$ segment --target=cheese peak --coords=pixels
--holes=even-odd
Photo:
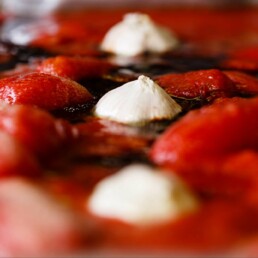
[[[130,224],[143,225],[150,225],[175,219],[185,213],[195,210],[197,207],[197,201],[193,195],[181,181],[175,176],[168,177],[163,172],[146,165],[136,164],[125,167],[125,168],[113,175],[106,178],[99,182],[89,200],[88,207],[92,213],[102,217],[118,219]]]
[[[101,45],[101,49],[104,51],[119,55],[128,56],[134,56],[142,54],[146,52],[160,54],[174,49],[178,44],[178,40],[172,32],[165,28],[154,23],[148,15],[139,13],[130,13],[125,15],[123,20],[114,26],[109,30],[105,36]]]
[[[172,119],[182,110],[180,106],[157,84],[149,78],[141,74],[138,79],[127,83],[105,94],[98,102],[95,108],[95,115],[99,117],[108,119],[122,123],[129,124],[143,125],[148,122],[156,120]]]

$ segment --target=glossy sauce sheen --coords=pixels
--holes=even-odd
[[[258,9],[243,9],[201,9],[141,10],[150,14],[153,20],[172,29],[179,37],[181,44],[176,51],[159,56],[144,55],[131,60],[109,56],[99,50],[99,44],[108,29],[120,20],[128,10],[94,10],[59,14],[53,19],[59,29],[53,34],[42,29],[42,33],[27,46],[21,47],[6,42],[1,44],[6,53],[1,58],[0,100],[5,103],[0,111],[0,146],[8,145],[9,149],[0,148],[0,174],[3,185],[19,178],[24,179],[18,183],[21,194],[32,188],[45,196],[46,200],[43,207],[54,208],[49,203],[53,203],[68,210],[68,216],[64,218],[64,232],[54,227],[57,244],[64,238],[66,244],[65,248],[58,244],[50,247],[46,239],[33,241],[33,233],[37,235],[41,225],[39,220],[29,228],[32,238],[26,241],[11,234],[0,234],[0,250],[9,255],[48,253],[75,253],[82,252],[109,253],[114,251],[123,254],[131,253],[158,254],[258,254],[256,246],[258,239],[257,177],[258,167],[258,118],[258,82],[256,76],[258,72],[258,17]],[[117,221],[94,216],[86,208],[87,200],[98,181],[114,173],[126,165],[138,162],[153,165],[180,176],[190,187],[202,203],[197,211],[160,225],[146,226],[134,226]],[[92,116],[92,109],[99,98],[112,89],[137,78],[141,74],[146,74],[153,79],[182,106],[183,112],[172,121],[155,121],[143,127],[131,127]],[[21,228],[21,236],[26,230],[14,220],[0,222],[0,230],[6,226],[6,232],[11,232],[15,228]],[[10,198],[12,204],[4,203],[4,211],[1,215],[7,218],[15,206],[15,199]],[[29,207],[33,207],[33,200],[24,195]],[[51,236],[51,227],[45,231],[45,236]],[[19,210],[21,218],[27,211]],[[75,218],[71,223],[70,212]],[[57,209],[52,214],[59,214]]]

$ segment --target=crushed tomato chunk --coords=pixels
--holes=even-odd
[[[60,109],[64,107],[84,103],[90,100],[92,97],[88,90],[76,82],[66,78],[43,73],[36,72],[27,74],[14,76],[5,78],[0,80],[0,99],[9,104],[22,104],[33,105],[49,110]]]
[[[242,96],[240,95],[249,96],[258,95],[258,80],[253,76],[247,74],[243,72],[233,71],[221,71],[216,69],[212,69],[208,70],[193,71],[180,74],[166,74],[158,77],[156,80],[159,85],[166,90],[166,92],[173,96],[183,98],[190,99],[194,99],[196,98],[208,102],[212,101],[218,98],[225,97]]]
[[[209,106],[190,112],[175,124],[168,128],[165,132],[155,143],[150,153],[151,158],[154,162],[180,174],[193,186],[200,191],[234,195],[239,193],[249,195],[253,191],[257,192],[257,188],[258,182],[257,177],[258,157],[257,153],[258,149],[258,121],[255,115],[258,111],[258,98],[248,99],[235,98],[220,100]]]
[[[75,57],[57,56],[57,57],[45,59],[42,63],[38,68],[38,71],[45,73],[52,74],[52,75],[66,77],[76,81],[86,78],[92,78],[104,75],[106,73],[113,67],[111,64],[106,61],[101,60],[92,58],[80,57]]]
[[[2,104],[0,111],[0,129],[12,136],[20,143],[24,145],[33,154],[40,159],[44,159],[50,156],[62,148],[66,144],[71,143],[75,137],[75,133],[73,128],[67,121],[60,119],[55,118],[45,111],[40,109],[24,105],[10,105]]]

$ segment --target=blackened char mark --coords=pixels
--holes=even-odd
[[[5,62],[0,63],[0,71],[3,71],[14,68],[17,64],[22,63],[28,63],[32,60],[36,58],[43,58],[51,56],[51,54],[47,52],[47,51],[40,48],[28,46],[20,46],[7,42],[0,42],[0,56],[2,51],[2,53],[10,55],[10,58]]]

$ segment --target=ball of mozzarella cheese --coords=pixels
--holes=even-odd
[[[132,81],[106,93],[98,102],[95,108],[94,112],[96,116],[127,124],[136,124],[140,125],[152,121],[157,120],[172,119],[179,113],[182,111],[181,107],[158,85],[148,77],[141,75],[138,80]]]
[[[142,54],[146,52],[159,54],[167,52],[175,48],[178,44],[178,40],[175,36],[174,33],[165,28],[158,25],[153,22],[148,15],[139,13],[130,13],[125,15],[123,20],[117,24],[112,27],[107,33],[104,38],[101,45],[101,49],[104,51],[119,55],[128,56],[134,56]]]
[[[89,210],[94,214],[104,217],[117,219],[131,224],[148,225],[162,222],[174,219],[187,212],[195,210],[198,205],[198,203],[195,197],[184,184],[175,176],[167,176],[160,171],[146,165],[136,164],[124,168],[115,174],[104,179],[97,184],[89,200],[88,205]]]

